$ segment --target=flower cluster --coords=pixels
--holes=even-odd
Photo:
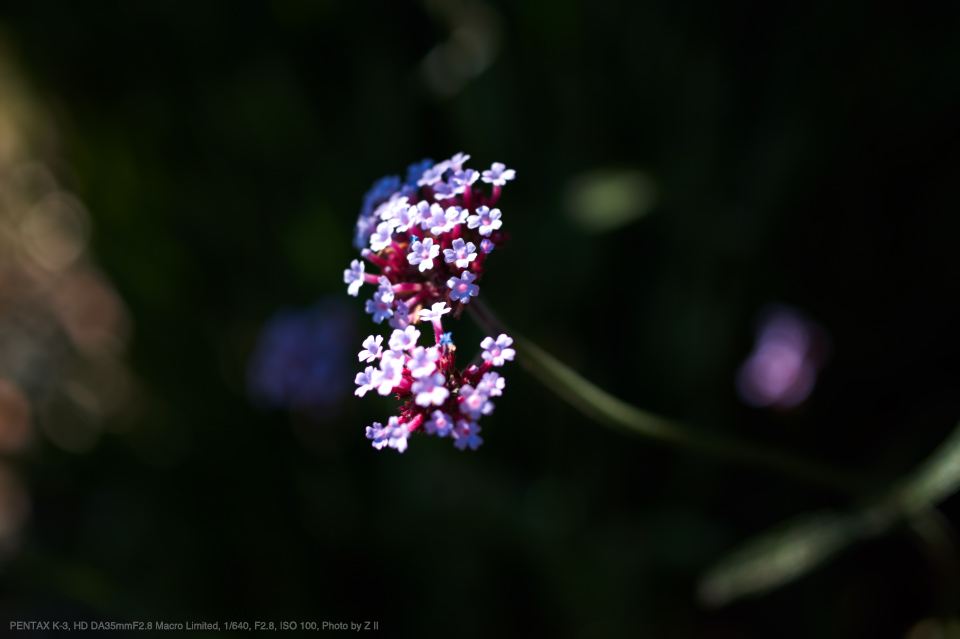
[[[498,338],[487,337],[481,343],[483,364],[458,371],[455,366],[455,348],[449,333],[443,333],[442,316],[452,310],[443,302],[437,302],[431,308],[420,310],[419,318],[433,323],[435,344],[429,348],[417,344],[422,332],[412,325],[402,329],[394,329],[385,349],[382,335],[370,335],[363,343],[357,358],[369,364],[379,360],[378,366],[369,365],[355,377],[356,395],[362,396],[373,390],[384,396],[392,394],[404,402],[400,409],[400,416],[391,416],[386,426],[376,422],[365,429],[375,448],[391,447],[403,452],[406,448],[409,435],[418,430],[441,437],[450,436],[459,450],[476,449],[482,442],[478,420],[493,411],[492,397],[500,396],[505,385],[505,379],[491,370],[514,358],[515,350],[510,347],[513,340],[503,333]]]
[[[382,177],[365,195],[354,233],[354,243],[363,258],[380,269],[380,274],[368,273],[366,262],[354,259],[344,273],[349,295],[356,296],[364,283],[376,285],[377,289],[366,303],[366,310],[378,325],[386,319],[393,328],[402,329],[418,321],[418,310],[443,301],[456,303],[455,316],[459,317],[464,305],[479,294],[478,280],[482,277],[484,262],[492,250],[508,238],[502,230],[501,211],[496,206],[503,184],[515,178],[515,171],[498,162],[481,173],[463,166],[470,156],[460,153],[438,164],[428,159],[410,166],[404,182],[397,176]],[[492,192],[486,194],[477,181],[489,184]]]
[[[463,166],[470,156],[461,153],[437,164],[428,159],[409,167],[405,182],[396,176],[379,179],[365,196],[353,239],[363,258],[380,269],[380,274],[368,273],[364,261],[354,259],[343,275],[350,295],[357,296],[364,283],[377,285],[365,308],[377,325],[387,319],[393,330],[385,345],[383,335],[370,335],[363,343],[358,359],[370,365],[356,375],[356,395],[361,396],[374,389],[382,396],[393,394],[403,402],[399,416],[391,416],[386,425],[376,422],[365,432],[375,448],[391,447],[403,453],[413,432],[452,438],[457,449],[476,449],[481,443],[479,418],[494,411],[493,398],[501,395],[506,381],[490,368],[501,366],[516,355],[509,336],[487,337],[481,342],[483,363],[458,371],[455,365],[455,348],[451,334],[443,332],[442,320],[446,313],[458,318],[465,305],[478,294],[486,256],[508,238],[501,230],[501,211],[496,206],[503,184],[515,178],[515,171],[497,162],[481,174]],[[431,322],[434,334],[434,346],[419,346],[421,322]],[[492,186],[488,194],[477,184],[479,180]]]

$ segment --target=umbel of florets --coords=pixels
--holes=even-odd
[[[376,422],[366,430],[376,449],[390,447],[403,452],[413,431],[453,438],[456,447],[476,449],[482,442],[478,420],[493,410],[492,398],[501,395],[506,381],[489,369],[515,357],[509,336],[487,337],[482,343],[484,364],[457,371],[452,334],[443,332],[442,321],[446,313],[458,318],[471,299],[478,296],[485,260],[494,248],[508,239],[502,229],[501,212],[496,206],[502,188],[516,173],[497,162],[481,174],[463,166],[470,156],[460,153],[438,164],[428,159],[409,167],[404,183],[396,176],[379,179],[365,196],[353,238],[365,261],[353,260],[343,276],[350,295],[357,296],[364,283],[377,285],[365,308],[377,325],[386,319],[394,330],[384,351],[382,335],[370,335],[364,342],[358,359],[372,365],[356,375],[358,397],[375,388],[380,395],[395,394],[403,403],[399,416],[390,417],[386,426]],[[426,320],[433,324],[435,345],[427,347],[416,344],[421,334],[416,326]],[[380,274],[367,272],[367,262],[380,269]],[[489,186],[490,192],[475,183],[479,180]]]
[[[464,305],[479,294],[478,280],[482,277],[487,256],[508,238],[502,230],[501,211],[496,206],[503,184],[515,177],[515,171],[498,162],[481,174],[463,166],[470,156],[460,153],[449,159],[435,164],[429,159],[410,166],[404,183],[397,175],[377,180],[365,196],[355,229],[354,242],[364,260],[380,269],[380,275],[367,272],[367,262],[355,259],[343,274],[350,295],[357,296],[364,283],[379,285],[365,308],[377,324],[387,319],[394,328],[403,328],[416,320],[418,310],[442,301],[455,305],[454,316],[459,317]],[[477,181],[490,186],[489,194]]]
[[[500,366],[515,356],[511,338],[502,333],[495,341],[491,336],[481,342],[483,363],[479,366],[472,365],[460,372],[455,365],[456,349],[449,334],[442,331],[442,316],[450,311],[445,302],[438,302],[430,309],[421,309],[420,320],[428,320],[433,324],[435,344],[429,347],[418,345],[421,332],[413,325],[394,330],[388,342],[389,349],[384,350],[382,335],[370,335],[363,343],[357,359],[371,363],[379,360],[378,366],[369,365],[355,377],[356,395],[362,396],[373,390],[384,396],[394,394],[402,403],[399,416],[391,416],[386,426],[378,422],[366,428],[366,434],[376,448],[390,447],[402,452],[406,449],[409,435],[418,431],[441,437],[451,437],[459,450],[476,449],[481,443],[479,419],[493,411],[493,398],[501,395],[506,381],[491,367]]]

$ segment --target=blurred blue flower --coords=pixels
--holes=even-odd
[[[282,309],[270,318],[261,331],[258,342],[248,363],[247,378],[248,393],[252,401],[263,406],[295,410],[320,421],[328,420],[337,414],[341,400],[350,392],[356,336],[354,311],[336,297],[327,297],[307,309]]]

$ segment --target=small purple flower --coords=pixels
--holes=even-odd
[[[481,342],[481,346],[484,350],[481,355],[485,361],[491,361],[492,366],[503,366],[506,360],[512,361],[515,357],[516,351],[511,348],[507,348],[513,343],[513,339],[502,333],[496,340],[488,336]]]
[[[416,346],[411,353],[411,359],[406,363],[412,377],[419,378],[432,374],[436,369],[436,362],[439,358],[440,354],[436,347],[431,347],[427,348],[420,346]]]
[[[453,241],[452,245],[453,249],[444,249],[444,259],[446,263],[456,262],[457,268],[468,268],[469,262],[475,260],[477,256],[476,247],[472,242],[467,243],[462,239],[458,238]]]
[[[489,254],[493,250],[495,246],[493,242],[490,239],[486,238],[481,241],[481,248],[485,254]]]
[[[476,279],[475,275],[465,270],[462,274],[460,278],[454,277],[448,279],[447,285],[450,290],[449,297],[454,301],[459,301],[464,304],[469,303],[471,296],[477,296],[479,292],[479,286],[471,283]]]
[[[391,221],[394,225],[395,232],[406,232],[412,227],[418,224],[418,210],[416,206],[410,206],[396,211]]]
[[[435,410],[432,414],[432,419],[424,423],[424,428],[427,433],[432,435],[436,435],[440,437],[446,437],[450,432],[453,427],[453,418],[449,415],[439,410]]]
[[[405,425],[399,423],[399,419],[395,416],[389,417],[388,425],[382,430],[387,439],[387,446],[395,449],[401,454],[407,447],[407,440],[409,433]]]
[[[491,166],[490,170],[483,171],[482,181],[497,186],[501,186],[505,185],[506,181],[515,179],[515,170],[511,169],[507,169],[503,163],[494,162]]]
[[[446,220],[443,207],[437,203],[433,203],[425,213],[421,216],[420,227],[426,231],[436,225],[443,226],[446,222]]]
[[[381,301],[385,303],[390,303],[394,301],[394,293],[391,282],[386,277],[381,275],[378,279],[379,286],[378,287],[378,291],[381,296]]]
[[[449,313],[452,309],[448,308],[445,302],[439,302],[432,305],[431,309],[421,309],[419,313],[420,319],[424,321],[439,321],[443,314]]]
[[[365,348],[359,354],[359,362],[365,359],[368,364],[382,355],[383,350],[381,345],[384,337],[380,335],[375,336],[370,334],[364,341],[362,345]]]
[[[372,445],[375,449],[380,450],[387,445],[387,437],[384,429],[381,423],[375,421],[372,426],[366,427],[366,438],[373,440]]]
[[[393,388],[401,383],[404,364],[404,356],[388,350],[383,353],[380,363],[380,370],[373,371],[371,375],[371,380],[373,384],[377,386],[378,393],[383,396],[389,395]]]
[[[426,238],[423,242],[417,241],[412,244],[411,251],[407,256],[408,262],[412,265],[418,265],[421,272],[433,268],[434,264],[433,259],[439,255],[440,247],[434,244],[432,238]]]
[[[479,233],[484,236],[489,236],[493,231],[499,229],[502,225],[500,209],[494,209],[491,211],[487,206],[481,206],[476,208],[476,215],[468,216],[468,228],[472,229],[479,227]]]
[[[492,371],[484,374],[477,386],[477,389],[492,397],[502,395],[502,391],[505,386],[505,379],[497,373]]]
[[[348,294],[355,297],[357,296],[360,288],[364,282],[365,278],[365,263],[355,259],[351,261],[349,269],[344,270],[344,283],[348,283]]]
[[[487,415],[493,412],[494,407],[493,403],[489,400],[489,396],[479,388],[475,388],[470,385],[465,385],[459,390],[462,400],[459,405],[461,412],[475,420],[480,418],[481,415]]]
[[[467,154],[461,152],[454,155],[448,162],[448,167],[455,172],[461,171],[464,163],[469,160],[471,156]]]
[[[421,334],[415,327],[411,325],[404,330],[394,330],[389,342],[390,350],[397,352],[401,352],[405,350],[410,350],[414,348]]]
[[[390,318],[393,314],[391,308],[392,300],[389,302],[382,300],[382,295],[379,291],[373,294],[373,299],[366,301],[366,312],[373,315],[373,321],[378,324],[382,323],[383,319]]]
[[[446,333],[442,333],[440,338],[439,345],[444,345],[453,346],[454,344],[452,337],[452,332],[448,332]]]
[[[444,182],[440,182],[433,186],[434,196],[437,200],[442,200],[454,197],[462,191],[462,189],[458,189],[456,185]]]
[[[375,252],[379,252],[391,244],[393,230],[390,222],[381,222],[377,227],[377,231],[370,236],[370,248]]]
[[[423,172],[422,177],[415,183],[419,186],[431,186],[438,182],[446,171],[450,167],[449,160],[435,164],[432,168],[431,168]]]
[[[463,192],[470,186],[476,182],[480,175],[477,171],[470,169],[456,172],[450,179],[451,184],[456,188],[458,192]]]
[[[389,222],[391,227],[396,226],[396,222],[393,221],[398,212],[407,210],[409,206],[409,199],[404,196],[394,197],[380,205],[374,213],[383,221]]]
[[[410,324],[409,319],[409,309],[406,303],[401,300],[395,300],[395,310],[394,314],[389,321],[389,325],[393,328],[402,330],[407,328]]]
[[[464,451],[468,446],[471,450],[475,450],[483,443],[483,439],[479,435],[481,428],[475,421],[458,420],[457,427],[453,431],[456,438],[454,444],[459,450]]]
[[[453,229],[459,222],[462,210],[461,207],[449,207],[445,210],[439,205],[435,203],[430,208],[429,216],[424,217],[421,223],[421,228],[430,232],[435,235],[440,235]]]
[[[373,366],[369,366],[362,372],[357,374],[355,378],[355,382],[359,387],[354,392],[354,394],[360,397],[364,397],[365,393],[373,389],[376,385],[373,381],[376,370]]]
[[[422,377],[417,381],[413,383],[411,390],[415,397],[415,401],[417,405],[425,407],[432,405],[441,406],[449,395],[449,391],[445,386],[445,380],[444,375],[438,372],[431,375],[426,375]]]
[[[757,335],[754,350],[740,368],[737,378],[737,388],[743,401],[757,407],[770,407],[777,410],[787,410],[800,404],[812,393],[818,373],[826,358],[828,342],[825,332],[815,323],[793,308],[780,306],[766,310],[763,314]]]

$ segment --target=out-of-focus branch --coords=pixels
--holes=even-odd
[[[485,304],[475,298],[468,307],[470,314],[480,326],[492,333],[506,333],[512,337],[521,365],[564,399],[593,420],[619,430],[623,430],[723,461],[759,468],[811,484],[833,489],[852,496],[862,495],[872,484],[867,479],[845,470],[831,467],[793,454],[789,452],[703,432],[640,409],[611,395],[582,377],[576,372],[526,338],[507,328]]]

